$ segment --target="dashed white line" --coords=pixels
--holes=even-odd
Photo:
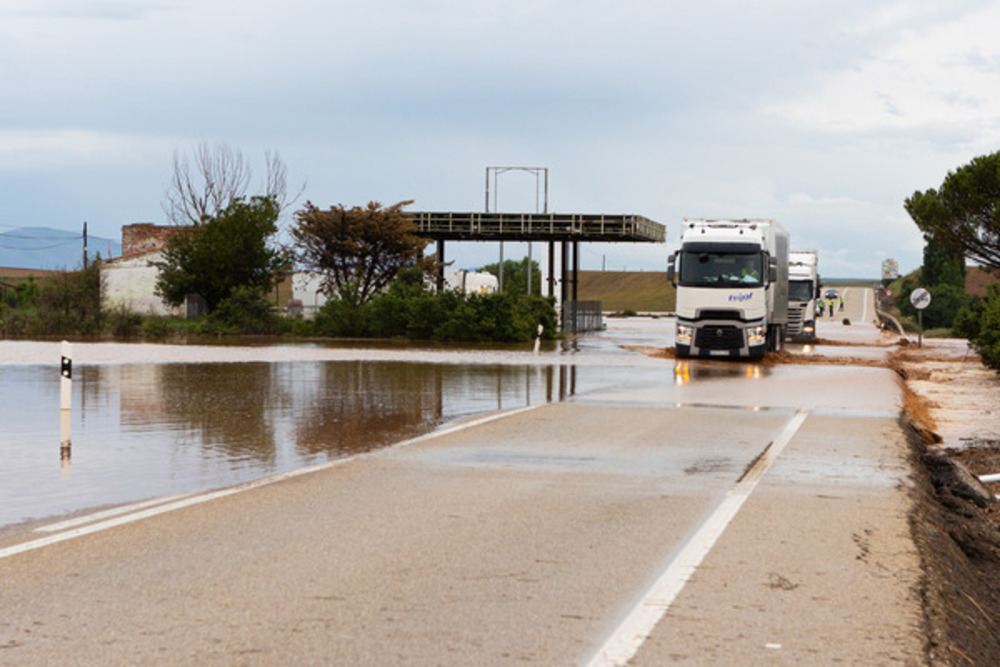
[[[624,665],[630,661],[668,610],[671,605],[767,471],[798,430],[808,415],[808,411],[798,411],[754,464],[741,479],[725,496],[718,506],[665,569],[660,576],[587,664],[591,667],[603,667]]]

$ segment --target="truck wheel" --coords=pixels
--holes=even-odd
[[[675,357],[679,359],[687,359],[690,355],[690,346],[675,345]]]

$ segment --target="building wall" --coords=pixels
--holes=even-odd
[[[126,257],[163,248],[166,244],[168,237],[184,227],[170,226],[161,226],[150,223],[137,223],[122,226],[122,256]]]
[[[182,315],[181,309],[167,306],[155,293],[155,287],[158,269],[150,265],[150,261],[156,261],[162,258],[160,250],[119,258],[102,264],[102,298],[106,308],[124,308],[132,312],[157,315]]]

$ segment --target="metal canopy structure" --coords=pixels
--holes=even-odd
[[[666,228],[661,224],[637,215],[471,212],[407,212],[417,224],[417,235],[439,241],[519,241],[592,242],[640,242],[663,243],[666,238]]]
[[[415,222],[418,236],[437,241],[437,257],[442,266],[438,279],[438,288],[443,289],[444,283],[445,241],[539,242],[548,242],[548,267],[555,267],[555,243],[561,244],[560,303],[578,302],[579,242],[602,242],[663,243],[666,239],[666,228],[661,224],[637,215],[473,212],[406,212]],[[555,273],[550,269],[548,277],[548,296],[555,296]],[[564,316],[563,327],[567,325]]]

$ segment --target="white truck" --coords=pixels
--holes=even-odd
[[[802,250],[789,252],[788,324],[787,329],[787,340],[809,342],[815,339],[815,329],[817,306],[817,300],[820,295],[820,281],[818,271],[818,252],[814,250]]]
[[[789,235],[776,221],[768,219],[723,219],[685,218],[682,225],[679,250],[670,256],[667,278],[676,286],[676,329],[675,350],[677,358],[696,357],[760,358],[768,351],[782,348],[788,317],[788,271]]]

